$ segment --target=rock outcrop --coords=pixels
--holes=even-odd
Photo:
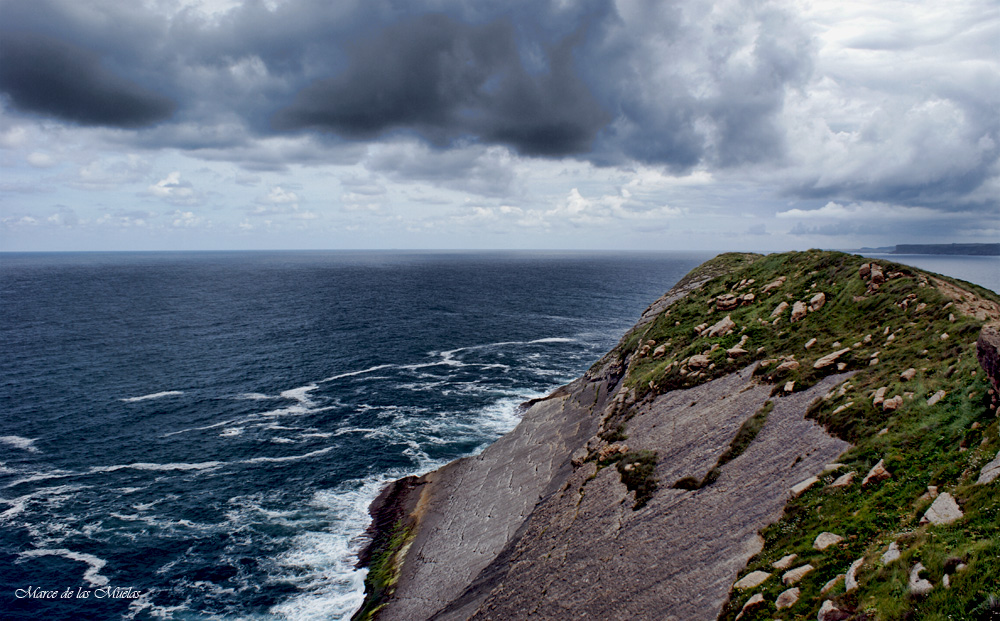
[[[871,579],[902,554],[897,542],[867,565],[863,556],[886,545],[848,523],[863,503],[911,485],[907,451],[924,437],[902,430],[918,415],[939,415],[961,400],[965,419],[937,433],[963,433],[941,446],[955,447],[948,459],[968,454],[968,464],[941,472],[962,472],[963,480],[927,480],[916,487],[944,485],[917,529],[932,529],[973,513],[968,486],[992,483],[1000,474],[994,424],[981,413],[985,384],[968,367],[969,315],[941,301],[936,280],[888,263],[865,262],[847,255],[809,251],[787,258],[726,255],[694,272],[649,307],[617,347],[579,379],[528,405],[517,428],[480,453],[393,486],[374,506],[373,546],[398,546],[369,552],[367,558],[391,558],[393,574],[369,599],[360,617],[402,621],[489,619],[733,619],[793,608],[793,615],[835,620],[851,617],[855,601],[869,601]],[[903,576],[918,606],[930,583],[916,566]],[[928,502],[916,495],[884,510],[906,513]],[[899,534],[909,560],[919,544]],[[989,334],[979,359],[991,360]],[[798,519],[813,521],[795,537]],[[892,445],[908,433],[906,450]],[[949,282],[955,296],[969,292]],[[781,519],[780,530],[764,530]],[[828,511],[842,512],[821,523]],[[938,338],[948,324],[949,339]]]

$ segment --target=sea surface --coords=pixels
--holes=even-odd
[[[346,619],[361,605],[364,571],[353,568],[369,518],[366,509],[383,484],[405,475],[425,472],[455,458],[475,453],[517,425],[520,403],[571,381],[611,348],[651,302],[711,254],[265,252],[257,253],[104,253],[0,254],[0,619]]]
[[[347,619],[362,602],[364,571],[354,567],[368,521],[367,506],[385,483],[478,451],[518,424],[519,404],[572,380],[611,348],[651,302],[713,253],[660,254],[353,252],[0,254],[0,616],[4,619]],[[1000,289],[996,258],[933,257],[931,269]]]

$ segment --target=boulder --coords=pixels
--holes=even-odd
[[[745,603],[740,612],[736,618],[738,619],[742,618],[743,614],[747,611],[756,607],[763,604],[766,601],[761,593],[756,593]]]
[[[844,539],[843,537],[829,532],[821,532],[816,538],[813,544],[813,548],[821,551],[832,545],[835,545]]]
[[[771,312],[770,317],[777,317],[781,315],[788,309],[789,305],[788,303],[783,301]]]
[[[782,575],[782,583],[787,586],[793,585],[803,578],[805,575],[814,570],[814,566],[807,564],[791,570]]]
[[[941,493],[934,501],[920,521],[920,524],[924,524],[931,523],[935,525],[949,524],[963,517],[963,513],[952,495],[948,493]]]
[[[786,280],[786,277],[782,276],[771,282],[764,285],[761,289],[761,293],[768,293],[773,290],[782,286]]]
[[[861,485],[864,487],[870,484],[879,482],[891,478],[891,474],[885,467],[884,460],[880,460],[869,472],[863,480]]]
[[[878,407],[884,403],[885,399],[885,394],[887,390],[887,387],[880,387],[875,393],[873,401],[873,406]]]
[[[909,590],[912,595],[924,595],[930,592],[933,588],[933,584],[927,580],[919,577],[920,572],[925,569],[922,563],[917,562],[911,570],[909,577]]]
[[[754,588],[758,586],[768,579],[771,575],[770,573],[759,571],[755,571],[745,576],[734,584],[734,588],[744,590]]]
[[[786,382],[783,388],[784,393],[785,392],[790,393],[794,391],[795,382],[793,381],[790,381]]]
[[[882,405],[884,411],[894,411],[898,409],[903,403],[903,398],[901,395],[897,395],[892,398],[885,400]]]
[[[699,354],[690,357],[687,362],[688,366],[695,369],[702,368],[707,368],[711,364],[711,360],[707,355],[703,355]]]
[[[841,476],[831,483],[829,487],[834,488],[839,488],[846,487],[852,484],[853,479],[856,473],[852,471]]]
[[[907,368],[900,376],[901,381],[908,381],[912,380],[915,376],[917,372],[915,368]]]
[[[775,372],[780,372],[796,370],[800,367],[800,362],[793,360],[789,360],[783,362],[776,367]]]
[[[821,309],[824,305],[826,301],[825,293],[821,292],[815,295],[810,299],[809,306],[809,312],[815,312]]]
[[[789,554],[776,561],[772,563],[772,567],[779,570],[786,570],[791,567],[792,564],[797,557],[797,554]]]
[[[881,560],[882,564],[886,565],[894,561],[899,559],[901,555],[897,542],[892,542],[889,546],[886,552],[882,555]]]
[[[876,263],[872,263],[870,270],[871,282],[876,285],[882,285],[885,281],[885,276],[880,266]]]
[[[789,489],[794,497],[798,497],[818,482],[820,478],[813,476],[797,484]]]
[[[776,609],[782,609],[791,607],[798,601],[800,593],[800,588],[791,588],[781,593],[777,598],[775,602]]]
[[[707,329],[702,335],[711,338],[723,335],[729,331],[736,328],[736,324],[732,321],[731,317],[728,315],[721,320]]]
[[[752,293],[747,293],[739,297],[740,304],[745,306],[753,303],[755,299],[755,295]]]
[[[865,559],[863,558],[858,559],[851,564],[845,578],[845,591],[850,592],[858,588],[857,576],[856,575],[858,570],[863,564]]]
[[[986,377],[991,384],[995,394],[1000,392],[1000,331],[994,326],[985,326],[981,331],[976,343],[976,353],[979,364],[984,369]]]
[[[821,589],[821,594],[824,595],[828,592],[835,588],[837,584],[845,579],[845,574],[839,574],[825,584]]]
[[[987,463],[982,469],[976,484],[987,484],[996,480],[1000,475],[1000,453],[999,451],[996,457],[993,461]]]
[[[829,366],[835,363],[840,356],[850,351],[850,348],[843,348],[820,358],[814,364],[814,369],[821,369]]]
[[[741,301],[735,295],[729,294],[724,294],[715,299],[716,308],[723,311],[732,310],[738,307]]]
[[[825,600],[821,606],[817,615],[817,621],[843,621],[850,618],[852,615],[845,611],[840,610],[831,600]]]
[[[927,400],[927,406],[933,406],[946,396],[947,393],[943,390],[939,390]]]
[[[664,356],[666,353],[667,348],[666,344],[662,344],[656,348],[653,352],[653,357],[658,358]]]
[[[814,337],[805,343],[804,348],[808,350],[809,349],[810,349],[817,343],[817,339]]]
[[[791,321],[794,322],[801,320],[806,317],[807,313],[807,307],[805,303],[801,301],[797,301],[793,304],[791,316]]]
[[[871,264],[866,263],[859,266],[859,277],[865,279],[870,275],[871,271]]]
[[[734,346],[733,348],[726,350],[728,356],[735,358],[744,355],[748,353],[748,351],[738,346]]]

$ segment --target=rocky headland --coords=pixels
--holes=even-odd
[[[369,568],[365,605],[354,619],[404,620],[527,619],[918,619],[925,618],[988,619],[1000,614],[1000,463],[997,410],[1000,369],[1000,297],[980,287],[896,264],[835,252],[811,251],[776,255],[726,254],[700,266],[649,307],[618,345],[579,379],[526,406],[519,426],[479,454],[388,486],[372,506],[371,542],[360,561]]]

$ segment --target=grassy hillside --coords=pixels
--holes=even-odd
[[[999,296],[981,288],[886,261],[873,262],[856,255],[811,251],[776,255],[723,255],[698,270],[714,278],[647,324],[627,335],[614,354],[630,360],[625,381],[638,401],[672,389],[696,385],[759,361],[758,380],[773,386],[774,396],[806,389],[833,372],[855,373],[811,408],[809,416],[855,447],[788,506],[782,519],[762,533],[765,546],[740,576],[760,571],[771,575],[755,588],[733,589],[723,619],[815,619],[827,599],[828,619],[1000,619],[1000,480],[977,486],[980,470],[1000,449],[996,411],[975,354],[975,341],[983,324],[1000,315]],[[948,524],[920,524],[938,494],[955,498],[964,516]],[[613,440],[632,409],[622,407],[604,423],[606,437]],[[862,479],[881,461],[890,477],[862,486]],[[792,584],[781,583],[784,572],[809,564],[813,568]],[[799,598],[789,608],[776,608],[778,596],[794,587]],[[824,531],[843,538],[820,551],[813,542]],[[847,592],[843,576],[854,563],[856,587]],[[796,556],[785,571],[771,565],[792,553]],[[896,560],[881,561],[892,543],[901,553]],[[743,445],[753,440],[752,424],[741,439]]]

